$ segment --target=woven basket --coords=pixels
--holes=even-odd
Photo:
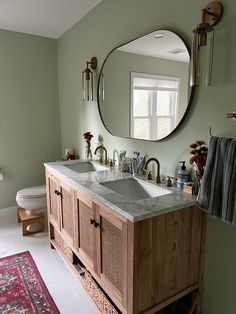
[[[86,290],[98,308],[101,313],[112,314],[119,314],[119,313],[111,303],[109,300],[100,288],[99,286],[94,280],[91,275],[88,271],[85,271],[85,272],[83,276],[83,285]]]
[[[57,244],[65,255],[69,260],[72,264],[73,262],[73,253],[71,249],[66,243],[57,231],[54,228],[54,239]]]

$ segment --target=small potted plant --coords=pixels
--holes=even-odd
[[[91,140],[93,136],[91,133],[92,132],[85,132],[83,135],[84,139],[85,139],[87,144],[86,147],[86,158],[89,158],[89,155],[92,159],[91,144]]]

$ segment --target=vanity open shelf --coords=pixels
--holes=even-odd
[[[194,206],[192,201],[187,202],[183,193],[183,207],[179,204],[177,209],[173,203],[173,208],[163,212],[159,211],[153,212],[150,207],[160,203],[159,198],[172,198],[174,193],[167,189],[168,195],[151,197],[147,203],[146,199],[139,201],[150,212],[150,216],[135,217],[131,219],[115,206],[108,200],[113,192],[118,199],[123,198],[117,191],[111,191],[110,177],[114,175],[113,182],[120,175],[110,170],[106,173],[94,174],[91,180],[91,173],[84,174],[81,182],[73,177],[68,177],[68,172],[63,173],[63,169],[46,163],[46,172],[47,194],[49,226],[51,243],[60,253],[73,271],[78,273],[76,266],[78,258],[96,282],[109,297],[121,313],[134,314],[140,314],[157,313],[176,301],[191,293],[201,292],[206,219],[206,214]],[[99,180],[102,174],[109,180],[104,181],[104,187]],[[109,192],[103,200],[100,194],[108,188]],[[127,198],[127,206],[138,203]],[[195,313],[200,313],[200,298],[195,311]],[[123,183],[128,184],[129,180],[125,178]],[[86,175],[88,180],[85,187]],[[59,194],[54,192],[59,190]]]

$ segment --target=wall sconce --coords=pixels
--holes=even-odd
[[[223,7],[221,3],[217,1],[211,1],[202,11],[202,20],[193,31],[194,33],[194,37],[192,45],[191,58],[192,67],[191,80],[191,86],[198,86],[199,84],[201,69],[201,59],[202,59],[200,47],[207,45],[207,33],[212,32],[212,37],[209,43],[209,53],[208,57],[209,57],[207,68],[207,85],[211,85],[211,79],[213,58],[214,38],[214,30],[213,26],[217,24],[220,20],[223,14]]]
[[[92,57],[90,61],[87,61],[87,66],[83,72],[82,73],[82,86],[83,100],[88,100],[86,101],[93,100],[94,100],[94,76],[93,71],[95,71],[97,67],[97,59],[96,57]]]
[[[227,118],[231,118],[235,120],[236,120],[236,110],[235,112],[227,113],[226,116]]]

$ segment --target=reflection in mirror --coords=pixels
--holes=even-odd
[[[192,94],[189,83],[190,56],[187,49],[181,38],[174,33],[166,30],[158,30],[115,49],[110,52],[103,65],[99,76],[98,87],[98,101],[100,114],[104,124],[108,131],[114,135],[122,137],[135,138],[149,140],[159,140],[165,138],[175,130],[184,116]]]

